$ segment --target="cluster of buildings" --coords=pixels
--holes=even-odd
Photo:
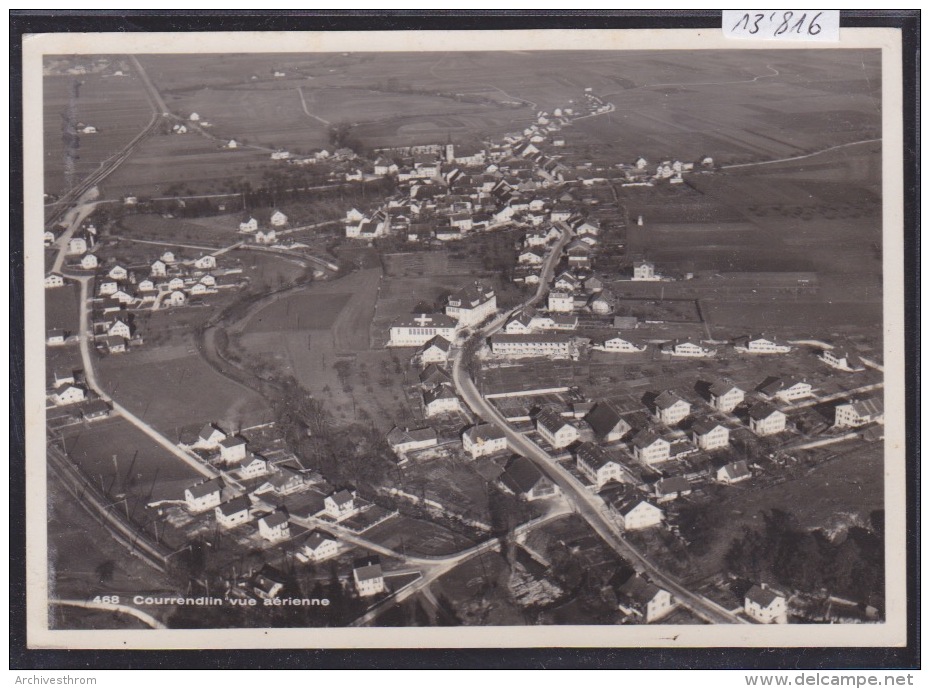
[[[282,229],[287,227],[289,223],[288,217],[282,211],[275,209],[268,218],[267,227],[260,227],[260,223],[254,216],[250,215],[242,219],[238,227],[238,232],[249,236],[257,244],[270,245],[278,243],[278,232]]]

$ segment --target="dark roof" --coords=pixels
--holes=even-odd
[[[519,343],[523,342],[530,343],[545,343],[543,342],[563,344],[570,342],[571,338],[567,335],[559,334],[514,334],[500,333],[491,336],[490,340],[492,344],[497,343]]]
[[[542,426],[552,433],[559,431],[564,425],[570,425],[568,421],[555,411],[549,408],[542,410],[536,417],[537,427]]]
[[[769,376],[756,388],[757,391],[769,396],[773,396],[784,387],[784,381],[781,377]]]
[[[414,314],[399,317],[392,323],[392,327],[413,327],[454,328],[456,323],[452,318],[443,314],[434,314]]]
[[[103,400],[98,399],[88,402],[82,409],[82,413],[85,417],[93,415],[109,414],[111,408],[109,404]]]
[[[383,577],[383,573],[380,564],[374,564],[370,565],[355,568],[354,574],[358,581],[366,581],[379,579]]]
[[[627,601],[638,606],[647,606],[662,589],[645,580],[638,575],[633,575],[626,582],[617,589],[618,594]]]
[[[521,456],[517,456],[510,460],[500,478],[505,485],[516,493],[521,494],[529,493],[539,482],[545,478],[541,471],[535,466],[531,460]]]
[[[655,443],[655,442],[664,439],[657,433],[650,429],[644,429],[635,435],[632,440],[632,444],[640,449],[648,447]]]
[[[435,430],[429,427],[418,429],[403,429],[398,426],[391,430],[387,436],[387,441],[392,447],[410,442],[416,442],[426,440],[436,440],[438,436]]]
[[[344,489],[335,493],[329,497],[339,506],[347,504],[352,501],[354,497],[351,492]]]
[[[577,459],[596,471],[609,463],[621,464],[620,462],[609,454],[601,447],[593,443],[585,442],[578,447],[575,454]]]
[[[746,599],[756,603],[764,608],[768,608],[776,599],[780,597],[779,593],[769,588],[764,588],[758,585],[754,585],[746,594]]]
[[[692,430],[699,435],[705,435],[709,433],[719,426],[726,428],[723,424],[713,419],[707,418],[697,420],[692,426]]]
[[[740,460],[727,464],[722,469],[732,478],[742,478],[740,477],[752,476],[746,460]]]
[[[289,518],[287,512],[283,510],[276,510],[264,516],[259,520],[264,522],[267,527],[272,528],[287,523]]]
[[[457,397],[455,393],[448,385],[440,384],[430,390],[426,390],[422,393],[423,395],[424,404],[428,405],[437,400],[442,399],[449,399]]]
[[[435,364],[430,364],[419,374],[419,379],[422,384],[435,384],[451,382],[451,377],[447,372]]]
[[[712,384],[709,389],[710,393],[718,397],[725,395],[734,389],[742,391],[743,390],[730,381],[724,380],[720,380]]]
[[[460,288],[451,294],[448,299],[449,302],[460,302],[462,308],[473,308],[489,300],[495,294],[493,288],[479,281],[475,281],[474,283]]]
[[[248,497],[244,495],[232,499],[218,506],[217,509],[225,516],[231,516],[251,508],[252,504]]]
[[[434,346],[436,346],[444,352],[448,352],[451,344],[448,340],[439,335],[436,335],[420,347],[421,351],[424,351]]]
[[[465,431],[465,435],[473,442],[493,440],[504,438],[505,434],[503,430],[492,424],[478,424]]]
[[[252,583],[254,587],[261,590],[266,593],[270,593],[275,586],[280,586],[286,584],[286,576],[278,570],[270,566],[266,565],[253,577]]]
[[[326,541],[337,541],[334,537],[327,533],[320,531],[314,531],[304,540],[304,546],[312,550],[315,550]]]
[[[243,445],[247,444],[245,440],[239,437],[235,436],[229,436],[221,440],[219,444],[223,447],[229,448]]]
[[[664,478],[656,482],[655,486],[657,494],[662,495],[669,495],[686,492],[692,490],[691,486],[687,480],[680,476],[678,477]]]
[[[199,434],[200,438],[205,440],[209,439],[211,435],[215,432],[223,433],[212,424],[206,424],[201,430]]]
[[[216,492],[221,491],[224,485],[222,479],[217,477],[201,482],[189,487],[188,490],[194,498],[201,498]]]
[[[684,400],[676,394],[670,391],[664,391],[655,399],[654,404],[657,409],[667,409]]]
[[[884,411],[883,399],[877,397],[873,397],[857,401],[851,403],[855,412],[860,416],[873,416],[882,414]]]
[[[772,414],[778,411],[774,406],[764,402],[759,402],[751,407],[749,411],[749,416],[753,419],[758,420],[767,418]]]
[[[621,497],[621,499],[614,503],[614,508],[622,515],[626,515],[642,503],[645,503],[653,507],[656,507],[651,502],[636,494],[628,494]]]
[[[604,402],[598,402],[585,417],[585,421],[589,424],[598,439],[603,438],[616,428],[616,427],[623,419],[617,410],[611,404]]]

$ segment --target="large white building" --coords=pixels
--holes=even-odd
[[[835,409],[835,426],[840,428],[849,427],[857,427],[873,422],[884,423],[884,414],[883,399],[875,397],[838,405]]]
[[[505,450],[508,446],[507,439],[503,431],[495,425],[489,424],[480,424],[467,429],[462,436],[463,448],[473,459]]]
[[[474,283],[453,292],[447,299],[447,304],[445,309],[446,315],[457,321],[463,326],[471,326],[480,323],[497,311],[496,293],[492,288],[476,280]]]
[[[579,446],[575,452],[576,464],[580,472],[587,478],[599,489],[611,481],[624,482],[624,472],[620,462],[599,446],[593,443],[587,442]]]
[[[541,437],[545,439],[553,448],[559,449],[569,446],[579,438],[579,429],[558,413],[548,408],[539,413],[536,419],[536,427]]]
[[[745,594],[744,605],[744,610],[747,615],[756,621],[763,624],[784,624],[788,623],[786,597],[763,584],[754,586]]]
[[[568,335],[552,334],[497,334],[490,337],[491,352],[498,356],[515,358],[530,357],[545,357],[555,359],[566,359],[571,357],[572,351],[571,339]]]
[[[758,435],[762,436],[773,435],[784,431],[786,427],[786,415],[765,402],[759,402],[750,409],[749,414],[750,429]]]
[[[390,328],[390,340],[387,346],[421,346],[438,336],[450,342],[455,339],[456,322],[449,316],[442,314],[421,314],[397,318]]]
[[[787,353],[791,351],[791,347],[781,343],[773,338],[767,338],[763,335],[758,337],[746,336],[738,338],[734,341],[734,347],[737,352],[755,354],[768,354]]]

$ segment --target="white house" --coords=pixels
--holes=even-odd
[[[631,430],[631,426],[612,405],[606,402],[597,402],[584,417],[585,422],[589,425],[598,441],[607,443],[619,441],[625,434]]]
[[[201,118],[199,114],[195,112],[192,112],[189,117],[189,121],[196,122],[200,121]]]
[[[480,323],[497,311],[496,294],[492,288],[478,280],[473,283],[456,291],[448,297],[445,309],[446,315],[458,321],[461,326],[471,326]]]
[[[315,562],[323,561],[336,555],[339,549],[338,542],[334,537],[321,531],[313,531],[306,539],[297,554],[298,559],[302,556],[308,561]]]
[[[645,580],[638,575],[633,575],[623,584],[617,588],[618,603],[622,611],[641,619],[648,624],[662,619],[675,609],[676,605],[670,593]]]
[[[744,601],[744,610],[747,616],[762,624],[787,624],[788,620],[787,611],[787,605],[785,597],[765,584],[755,585],[747,591]]]
[[[647,465],[651,465],[666,461],[670,458],[670,443],[653,431],[647,429],[641,431],[634,436],[631,442],[633,449],[635,458],[642,463]]]
[[[860,371],[864,369],[859,358],[855,355],[841,349],[824,349],[820,356],[821,360],[834,368],[846,371]]]
[[[52,401],[57,406],[65,406],[78,403],[85,401],[86,397],[84,389],[73,384],[66,384],[56,387],[52,394]]]
[[[358,594],[362,597],[366,597],[379,594],[386,590],[384,578],[381,566],[377,558],[370,558],[356,562],[353,568],[353,577]]]
[[[220,478],[212,478],[193,485],[185,489],[185,501],[189,510],[193,512],[202,512],[215,507],[221,503],[221,496],[224,483]]]
[[[422,364],[437,363],[446,363],[448,359],[451,343],[446,339],[441,336],[437,335],[425,343],[418,351],[418,355]]]
[[[723,412],[730,412],[743,402],[745,398],[745,391],[728,381],[724,380],[713,382],[709,389],[710,404],[716,409]]]
[[[739,461],[729,463],[718,469],[716,473],[716,480],[720,483],[727,485],[734,484],[751,478],[751,473],[746,460],[737,460]]]
[[[219,444],[222,440],[226,439],[227,435],[213,424],[206,424],[200,431],[196,440],[192,446],[198,449],[211,450],[215,450],[219,448]]]
[[[214,269],[216,266],[216,258],[212,255],[208,254],[200,257],[194,261],[194,266],[199,269],[204,270]]]
[[[116,336],[128,339],[132,338],[132,327],[125,321],[120,319],[116,319],[107,326],[107,336]]]
[[[247,221],[240,222],[239,227],[239,232],[246,233],[254,233],[258,228],[258,221],[254,217],[250,217]]]
[[[214,508],[217,523],[224,528],[233,528],[249,521],[250,517],[251,502],[247,496],[243,495],[235,498],[219,505]]]
[[[716,350],[711,350],[691,341],[677,341],[664,343],[662,346],[662,351],[673,356],[686,357],[694,357],[698,358],[705,357],[711,357],[716,354]]]
[[[175,306],[182,306],[187,302],[187,297],[185,293],[179,290],[170,292],[166,297],[162,299],[161,304],[166,307]]]
[[[258,521],[258,528],[260,536],[268,541],[275,542],[285,540],[290,537],[289,518],[286,511],[279,509],[262,517]]]
[[[624,531],[630,531],[650,528],[660,525],[664,517],[663,510],[645,499],[637,496],[633,496],[623,500],[614,506],[617,517],[618,524]]]
[[[540,435],[555,449],[561,449],[570,445],[579,438],[579,429],[559,414],[550,409],[545,409],[536,417],[536,428]]]
[[[446,385],[438,385],[431,389],[424,390],[422,394],[425,415],[428,419],[438,415],[462,411],[462,407],[457,396],[452,388]]]
[[[503,431],[495,425],[489,424],[480,424],[471,427],[464,432],[462,436],[463,449],[474,459],[506,450],[508,446],[508,441]]]
[[[269,222],[274,227],[281,227],[285,226],[288,222],[288,218],[285,214],[278,210],[276,210],[271,216]]]
[[[324,510],[327,515],[338,521],[346,518],[358,512],[358,508],[354,503],[355,498],[352,492],[343,489],[332,494],[324,499]]]
[[[85,254],[80,261],[80,265],[83,270],[92,270],[97,268],[98,263],[97,257],[93,254]]]
[[[87,242],[85,238],[81,237],[73,237],[69,240],[67,254],[70,255],[78,255],[86,253],[87,249]]]
[[[580,472],[592,482],[598,490],[610,481],[624,482],[624,470],[619,461],[614,458],[602,448],[594,443],[587,442],[580,445],[575,452],[576,464]]]
[[[692,438],[694,443],[701,449],[707,451],[718,449],[729,445],[729,429],[717,422],[709,419],[701,419],[694,423],[692,427]]]
[[[791,347],[781,343],[772,338],[767,338],[763,335],[758,337],[746,336],[738,338],[734,341],[734,348],[739,352],[753,354],[772,354],[787,353],[791,351]]]
[[[875,422],[884,423],[884,411],[883,400],[877,396],[865,399],[841,404],[835,408],[835,419],[834,426],[839,428],[856,427]]]
[[[255,233],[255,242],[259,244],[274,244],[277,240],[276,230],[272,229],[268,229],[267,231],[259,230]]]
[[[405,317],[400,317],[393,322],[390,329],[390,339],[387,346],[391,347],[396,346],[421,346],[438,336],[449,342],[454,341],[455,337],[456,323],[454,319],[444,314],[426,314],[420,313]]]
[[[640,345],[633,341],[618,334],[618,335],[604,340],[603,345],[597,348],[607,352],[618,353],[630,353],[643,352],[648,348],[645,344]]]
[[[518,262],[523,265],[541,265],[544,261],[544,257],[541,252],[530,249],[526,249],[518,255]]]
[[[222,461],[227,464],[237,464],[246,459],[246,441],[240,437],[234,436],[228,436],[218,442]]]
[[[435,430],[431,428],[411,429],[395,427],[387,434],[387,441],[396,455],[403,455],[408,452],[429,447],[435,447],[438,443],[438,435]]]
[[[635,281],[654,281],[660,279],[655,273],[655,265],[651,262],[643,260],[634,262],[632,279]]]
[[[786,427],[786,418],[785,414],[768,404],[763,402],[759,402],[750,409],[749,414],[750,429],[758,435],[763,436],[773,435],[784,431]]]
[[[268,463],[263,457],[253,454],[240,462],[238,472],[240,478],[245,479],[258,478],[268,474]]]
[[[574,310],[574,297],[570,292],[552,291],[548,294],[547,303],[547,307],[550,312],[556,312],[569,313]]]
[[[127,269],[119,265],[114,265],[107,274],[109,278],[119,281],[125,280],[128,276],[128,273]]]
[[[805,381],[787,380],[781,389],[776,392],[775,397],[784,402],[792,402],[800,399],[804,399],[812,396],[812,388],[811,384]]]
[[[170,251],[166,251],[161,255],[160,260],[167,264],[173,264],[177,262],[176,258],[174,253]]]
[[[64,280],[62,276],[58,274],[54,273],[50,273],[45,277],[44,282],[44,287],[48,289],[49,288],[56,288],[64,286]]]
[[[509,460],[503,472],[500,476],[499,483],[504,489],[524,499],[529,502],[557,495],[560,491],[558,487],[539,470],[531,460],[521,456],[515,456]]]
[[[690,413],[691,409],[691,405],[673,392],[669,391],[664,391],[654,400],[653,411],[656,419],[667,425],[673,425],[678,423],[687,417]]]
[[[150,273],[152,277],[165,277],[167,274],[167,266],[165,262],[159,259],[157,259],[151,264]]]
[[[569,359],[572,354],[572,342],[570,336],[553,333],[551,334],[497,334],[490,337],[491,350],[494,355],[508,358],[541,357],[552,359]]]
[[[119,284],[114,280],[103,279],[99,284],[98,289],[98,294],[102,296],[109,296],[115,294],[119,289]]]

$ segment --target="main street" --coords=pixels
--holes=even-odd
[[[559,487],[573,509],[622,557],[649,574],[656,583],[672,593],[679,602],[703,619],[712,623],[738,623],[744,621],[710,600],[690,591],[660,569],[645,555],[636,550],[623,536],[621,531],[608,512],[608,507],[600,497],[590,491],[543,449],[512,427],[500,413],[479,392],[468,372],[468,358],[473,356],[474,348],[460,347],[454,353],[452,372],[453,382],[458,393],[475,415],[500,428],[507,438],[509,449],[529,459]],[[552,273],[570,236],[568,228],[563,226],[563,235],[547,257],[536,293],[521,306],[496,318],[471,337],[478,342],[499,330],[510,313],[538,302],[548,288]]]

